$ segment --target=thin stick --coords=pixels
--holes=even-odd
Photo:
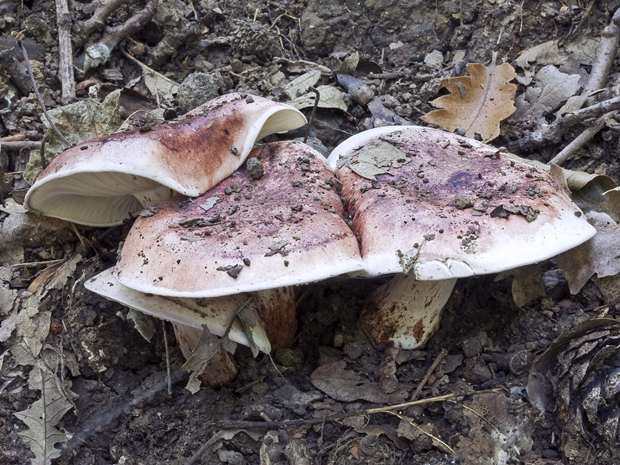
[[[217,425],[221,428],[266,428],[270,429],[275,428],[287,428],[305,426],[325,422],[340,421],[348,417],[381,413],[388,413],[394,410],[401,410],[412,406],[445,401],[456,398],[474,395],[478,395],[502,392],[502,389],[496,388],[494,389],[484,390],[467,393],[452,393],[441,396],[387,406],[360,411],[329,415],[319,418],[295,420],[288,420],[268,422],[244,421],[220,421]]]
[[[184,465],[191,465],[195,463],[199,459],[203,453],[225,437],[225,431],[221,431],[217,433],[200,448]]]
[[[616,111],[607,113],[596,120],[591,126],[587,128],[548,163],[554,163],[560,165],[575,154],[579,149],[593,138],[605,125],[608,119],[612,117],[616,114]]]
[[[62,90],[62,99],[63,103],[67,103],[75,99],[76,95],[75,82],[73,70],[73,54],[71,42],[71,29],[72,23],[67,0],[55,0],[56,5],[59,45],[60,71]]]
[[[24,148],[35,149],[40,149],[42,143],[38,141],[29,141],[23,140],[25,141],[13,141],[3,142],[5,141],[0,142],[0,149],[2,152],[19,150]]]
[[[171,368],[170,365],[169,348],[167,338],[166,325],[164,320],[162,320],[162,324],[163,334],[165,349],[166,360],[167,370],[167,374],[168,394],[172,396]]]
[[[123,0],[109,0],[96,9],[92,16],[81,24],[81,36],[78,43],[82,45],[85,40],[93,33],[103,29],[105,20],[117,9],[123,4]]]
[[[45,156],[45,149],[46,143],[49,137],[49,133],[46,132],[45,136],[44,137],[41,141],[40,151],[39,155],[40,155],[41,166],[41,170],[42,170],[46,169],[47,163]]]
[[[51,265],[59,263],[64,261],[64,259],[54,259],[56,260],[51,260],[36,262],[32,262],[20,263],[11,265],[11,267],[34,267],[44,265]]]
[[[447,355],[447,351],[444,347],[436,358],[432,365],[427,371],[424,377],[416,389],[416,390],[412,395],[410,399],[411,401],[415,401],[424,386],[436,368],[444,359]]]
[[[48,113],[40,95],[31,69],[26,49],[25,48],[21,41],[18,41],[19,46],[21,47],[24,58],[25,63],[35,94],[43,112],[51,127],[67,147],[71,145],[60,132],[54,123],[51,119]]]
[[[423,429],[418,425],[406,417],[397,413],[393,412],[388,412],[391,414],[399,418],[403,421],[405,421],[425,435],[429,437],[435,441],[440,444],[446,449],[453,455],[456,455],[456,453],[449,445],[439,438],[431,434]]]
[[[582,123],[586,120],[599,117],[604,114],[616,110],[620,110],[620,97],[616,97],[573,112],[568,112],[552,124],[539,129],[532,134],[519,140],[513,141],[508,144],[508,151],[532,150],[536,150],[541,148],[548,143],[556,144],[560,142],[563,134],[568,130]]]
[[[614,60],[617,54],[620,37],[620,29],[618,26],[620,23],[620,9],[615,12],[609,25],[603,30],[595,58],[592,63],[589,79],[581,95],[586,95],[591,93],[604,87]],[[591,97],[586,101],[589,106],[595,103],[594,97]]]
[[[314,92],[316,96],[314,104],[308,124],[308,128],[306,134],[304,138],[303,143],[307,143],[306,142],[309,136],[313,123],[315,115],[316,110],[318,106],[320,98],[320,94],[318,90],[310,85],[307,90]]]

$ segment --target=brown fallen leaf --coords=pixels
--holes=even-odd
[[[408,391],[401,388],[392,393],[387,394],[382,391],[378,383],[363,379],[358,373],[345,369],[347,364],[345,360],[321,365],[311,374],[310,381],[314,386],[333,399],[338,401],[351,402],[360,399],[380,404],[392,404],[402,402],[408,397]]]
[[[424,121],[452,131],[461,128],[466,130],[466,136],[473,138],[477,132],[481,136],[483,141],[487,142],[497,137],[500,133],[499,124],[515,112],[515,108],[513,100],[517,85],[509,83],[516,75],[514,68],[508,63],[497,66],[487,67],[481,64],[471,63],[466,66],[470,76],[455,77],[442,80],[442,84],[451,92],[430,102],[434,106],[442,109],[432,111],[422,117]]]
[[[618,275],[620,271],[620,257],[618,253],[618,244],[620,240],[620,225],[616,224],[611,217],[603,213],[591,212],[587,216],[591,224],[598,230],[593,238],[577,247],[559,255],[557,261],[558,266],[564,270],[571,294],[576,295],[594,274],[601,278]]]

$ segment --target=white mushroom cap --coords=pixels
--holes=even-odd
[[[342,218],[343,210],[340,198],[333,189],[333,173],[322,156],[305,144],[293,142],[267,144],[254,150],[243,169],[188,205],[188,201],[171,200],[158,205],[158,211],[153,217],[137,219],[123,246],[121,257],[115,269],[117,279],[124,285],[141,292],[181,297],[212,297],[270,289],[315,281],[363,269],[357,240]],[[254,180],[248,166],[261,162],[265,176]]]
[[[129,214],[134,214],[149,206],[172,197],[178,193],[189,196],[200,195],[234,172],[244,161],[256,141],[267,135],[297,128],[307,123],[305,117],[293,107],[256,96],[243,96],[239,94],[229,94],[206,103],[190,112],[184,121],[154,127],[146,132],[133,131],[109,135],[74,146],[56,157],[40,175],[26,196],[24,204],[27,209],[61,219],[94,226],[110,226],[121,223]]]
[[[245,345],[250,345],[245,331],[236,316],[239,307],[250,297],[247,293],[211,299],[194,299],[167,297],[139,292],[122,285],[113,276],[112,269],[108,269],[85,282],[85,287],[89,290],[128,307],[174,323],[199,329],[205,324],[210,332],[221,337],[230,325],[229,337],[232,341]],[[253,334],[254,341],[260,350],[266,353],[270,353],[271,345],[262,325],[257,325]],[[258,322],[260,317],[256,315]]]
[[[479,142],[435,129],[408,126],[375,129],[354,136],[335,149],[329,159],[342,183],[342,192],[355,234],[360,238],[366,273],[372,276],[412,270],[417,280],[439,280],[498,272],[541,261],[581,244],[595,235],[595,229],[586,221],[581,212],[549,175],[500,153],[497,149]],[[384,153],[402,153],[391,162],[383,160],[376,161],[388,174],[377,174],[378,189],[372,188],[371,181],[355,173],[351,167],[359,170],[358,156]],[[508,214],[511,209],[522,214]]]

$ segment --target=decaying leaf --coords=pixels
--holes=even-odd
[[[133,321],[135,327],[138,331],[143,337],[146,341],[150,342],[155,332],[155,319],[149,315],[142,312],[139,312],[133,309],[130,309],[127,315],[127,319]]]
[[[595,274],[600,278],[617,275],[620,271],[620,250],[618,246],[620,242],[620,226],[609,216],[603,213],[592,212],[587,215],[590,222],[597,230],[597,234],[593,238],[581,245],[562,254],[557,257],[558,266],[565,271],[569,289],[572,294],[577,294],[590,278]]]
[[[383,145],[379,146],[371,143],[365,146],[350,157],[342,157],[338,162],[339,167],[347,165],[356,173],[360,176],[370,180],[376,180],[376,175],[385,174],[390,174],[389,167],[398,168],[410,162],[412,160],[406,157],[404,153],[392,145]]]
[[[10,289],[4,286],[4,284],[10,281],[12,275],[12,271],[10,267],[0,267],[0,316],[5,316],[9,314],[13,308],[19,292],[15,289]]]
[[[529,302],[535,299],[541,298],[546,296],[545,288],[542,279],[543,273],[539,264],[534,264],[503,272],[496,277],[495,281],[498,281],[508,276],[513,275],[512,288],[512,296],[515,303],[520,308]]]
[[[127,53],[125,51],[125,55],[141,67],[143,74],[145,85],[153,96],[157,97],[160,92],[167,94],[175,94],[178,92],[179,84],[175,82],[158,72],[147,66]]]
[[[318,108],[332,108],[339,109],[343,111],[347,111],[347,106],[342,97],[342,92],[332,86],[324,85],[317,88],[320,94]],[[312,92],[301,96],[293,100],[286,102],[288,104],[298,109],[313,107],[315,102],[315,94]]]
[[[515,61],[516,64],[522,68],[528,68],[530,64],[534,62],[540,65],[547,65],[551,64],[556,65],[562,65],[567,61],[568,57],[559,54],[558,41],[555,39],[529,48],[521,52]]]
[[[464,463],[469,463],[495,465],[505,465],[518,461],[520,457],[531,449],[533,445],[532,435],[534,424],[528,415],[519,415],[511,414],[515,408],[519,408],[521,401],[514,401],[500,393],[490,393],[485,395],[476,395],[470,400],[464,401],[460,410],[459,405],[455,406],[463,425],[467,425],[467,436],[460,437],[456,448],[456,452]]]
[[[515,61],[516,65],[523,69],[523,75],[517,75],[517,81],[527,87],[533,81],[534,73],[530,70],[531,62],[541,66],[550,65],[563,65],[568,59],[568,57],[560,54],[557,40],[552,40],[532,47],[521,52]]]
[[[27,410],[13,414],[26,424],[29,429],[18,433],[34,454],[35,458],[30,461],[34,465],[50,465],[52,459],[57,458],[61,451],[53,446],[58,443],[66,442],[68,438],[55,427],[65,413],[72,408],[72,404],[63,395],[58,388],[56,378],[38,369],[31,371],[29,383],[32,387],[41,390],[41,398],[32,404]]]
[[[43,300],[52,289],[59,289],[65,284],[68,278],[73,275],[78,264],[82,258],[80,254],[76,254],[65,262],[50,276],[45,284],[38,287],[34,293],[28,297],[19,313],[10,316],[2,321],[0,328],[0,342],[6,342],[15,328],[17,331],[17,335],[23,338],[35,357],[38,355],[49,332],[49,327],[51,319],[51,311],[39,311],[39,306]]]
[[[517,99],[516,104],[517,109],[512,119],[522,119],[528,117],[538,119],[550,113],[559,108],[561,104],[577,93],[581,87],[579,81],[581,77],[577,74],[570,75],[560,72],[554,65],[549,65],[544,67],[536,73],[536,85],[528,87],[525,92]]]
[[[402,402],[408,397],[408,391],[401,389],[389,394],[383,392],[378,384],[372,381],[363,380],[360,375],[352,371],[346,370],[346,361],[339,361],[320,366],[311,375],[310,380],[314,386],[335,400],[340,401],[351,402],[357,400],[365,400],[371,402],[382,404],[392,404]]]
[[[498,66],[487,67],[481,64],[470,63],[466,66],[470,76],[450,78],[442,80],[442,84],[450,91],[450,95],[443,96],[430,102],[433,106],[444,109],[432,111],[421,118],[425,121],[451,131],[461,128],[466,130],[466,135],[473,138],[478,133],[484,142],[492,140],[500,134],[499,123],[514,113],[515,109],[513,102],[516,86],[509,82],[517,76],[513,67],[506,63]]]
[[[248,339],[250,348],[254,357],[258,355],[261,350],[267,349],[258,345],[257,341],[264,340],[264,336],[261,339],[260,332],[257,338],[257,332],[265,331],[258,315],[258,307],[253,298],[250,298],[247,302],[243,304],[238,312],[238,317],[241,322]],[[266,353],[270,351],[268,349]]]
[[[190,377],[186,387],[192,394],[196,393],[200,388],[201,382],[199,378],[202,374],[210,361],[217,353],[221,349],[220,340],[221,339],[211,333],[206,326],[203,326],[203,331],[199,340],[191,355],[181,369],[191,372]]]
[[[91,99],[85,99],[72,104],[52,109],[48,112],[51,118],[59,130],[71,145],[75,145],[87,140],[99,137],[115,132],[122,123],[119,100],[121,93],[121,89],[112,92],[100,103]],[[59,153],[68,148],[50,127],[47,120],[43,119],[50,135],[50,140],[45,149],[45,158],[49,162]],[[41,168],[39,151],[33,150],[23,177],[32,185],[36,175]]]
[[[284,87],[284,91],[292,101],[300,97],[305,96],[308,92],[308,88],[315,85],[321,77],[321,72],[318,70],[313,70],[302,75],[298,77],[290,82]]]
[[[411,122],[401,117],[393,110],[384,105],[380,97],[375,96],[368,102],[367,106],[373,117],[372,123],[373,127],[381,127],[397,125],[410,125]]]

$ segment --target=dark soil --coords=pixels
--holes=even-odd
[[[241,371],[235,382],[216,389],[207,387],[192,395],[184,387],[188,377],[180,368],[184,361],[170,325],[157,322],[155,335],[148,343],[126,317],[128,309],[85,290],[81,283],[114,264],[119,246],[131,225],[107,229],[79,228],[75,231],[63,225],[27,227],[1,239],[10,247],[25,249],[18,262],[5,250],[0,250],[0,264],[10,271],[3,285],[25,299],[28,287],[45,266],[10,266],[82,255],[74,272],[42,301],[41,310],[52,310],[51,331],[43,349],[64,354],[58,374],[69,381],[74,406],[57,425],[68,439],[56,464],[184,464],[206,444],[210,446],[192,463],[267,464],[375,464],[521,463],[549,465],[569,462],[607,464],[620,463],[613,446],[588,429],[583,436],[567,436],[558,411],[540,416],[525,391],[531,364],[562,332],[591,317],[618,318],[619,309],[591,280],[577,296],[571,296],[562,271],[551,260],[541,265],[547,295],[518,308],[511,295],[512,276],[487,276],[459,280],[444,312],[441,326],[423,350],[401,351],[392,365],[386,362],[387,347],[372,345],[358,320],[364,297],[383,282],[340,278],[296,288],[298,330],[292,347],[254,358],[248,348],[239,347],[235,356]],[[183,113],[208,98],[234,91],[281,96],[283,80],[293,74],[282,59],[317,63],[335,71],[346,70],[346,57],[359,53],[356,76],[369,84],[396,116],[424,126],[419,117],[433,109],[429,102],[443,92],[440,79],[465,73],[464,63],[490,63],[494,51],[500,61],[512,62],[522,50],[549,40],[565,38],[580,26],[571,43],[584,44],[588,38],[598,40],[617,4],[613,1],[441,0],[368,0],[364,2],[313,0],[257,2],[211,0],[177,5],[164,21],[152,21],[121,44],[130,54],[179,84],[194,72],[209,73],[216,87],[192,86],[183,98],[164,100],[160,104]],[[61,105],[55,3],[44,0],[0,4],[0,26],[6,39],[19,38],[42,47],[33,58],[39,86],[48,109]],[[12,414],[27,409],[41,394],[27,383],[31,366],[19,365],[9,349],[17,334],[0,346],[0,464],[28,464],[32,455],[18,434],[27,427]],[[44,131],[41,112],[33,95],[19,89],[11,67],[20,65],[1,38],[0,136],[25,134],[27,139],[39,140]],[[123,104],[152,109],[158,107],[143,81],[141,68],[116,49],[107,64],[89,71],[76,82],[96,79],[103,83],[99,96],[130,82],[140,98],[125,94]],[[405,433],[398,417],[387,413],[343,416],[335,421],[311,422],[326,415],[353,413],[395,402],[385,382],[394,382],[401,401],[408,401],[443,349],[446,356],[421,389],[418,400],[453,393],[468,393],[461,399],[415,405],[399,411],[455,451],[414,429]],[[347,137],[373,126],[368,109],[352,102],[347,113],[319,108],[311,133],[329,150]],[[358,373],[366,400],[335,400],[312,385],[309,375],[320,366],[340,360],[349,372]],[[618,134],[609,131],[595,137],[579,158],[565,167],[601,173],[618,180]],[[0,158],[11,188],[26,188],[22,175],[29,151],[5,151]],[[508,120],[494,146],[506,146],[534,128],[528,123]],[[120,24],[145,5],[133,0],[121,5],[106,22],[109,27]],[[72,21],[83,21],[91,17],[95,5],[71,1]],[[575,136],[567,134],[565,141],[529,156],[546,162]],[[167,391],[167,367],[163,331],[167,332],[173,391]],[[444,55],[443,66],[437,69],[423,62],[436,49]],[[492,437],[498,429],[514,443],[499,445]],[[607,84],[613,86],[620,70],[616,61]],[[334,77],[325,73],[321,83],[339,86]],[[391,73],[390,79],[369,79],[370,73]],[[78,91],[78,98],[87,98],[87,89]],[[4,308],[0,314],[4,319],[12,309]],[[9,213],[0,212],[0,221],[6,221]],[[496,393],[474,395],[495,388]]]

